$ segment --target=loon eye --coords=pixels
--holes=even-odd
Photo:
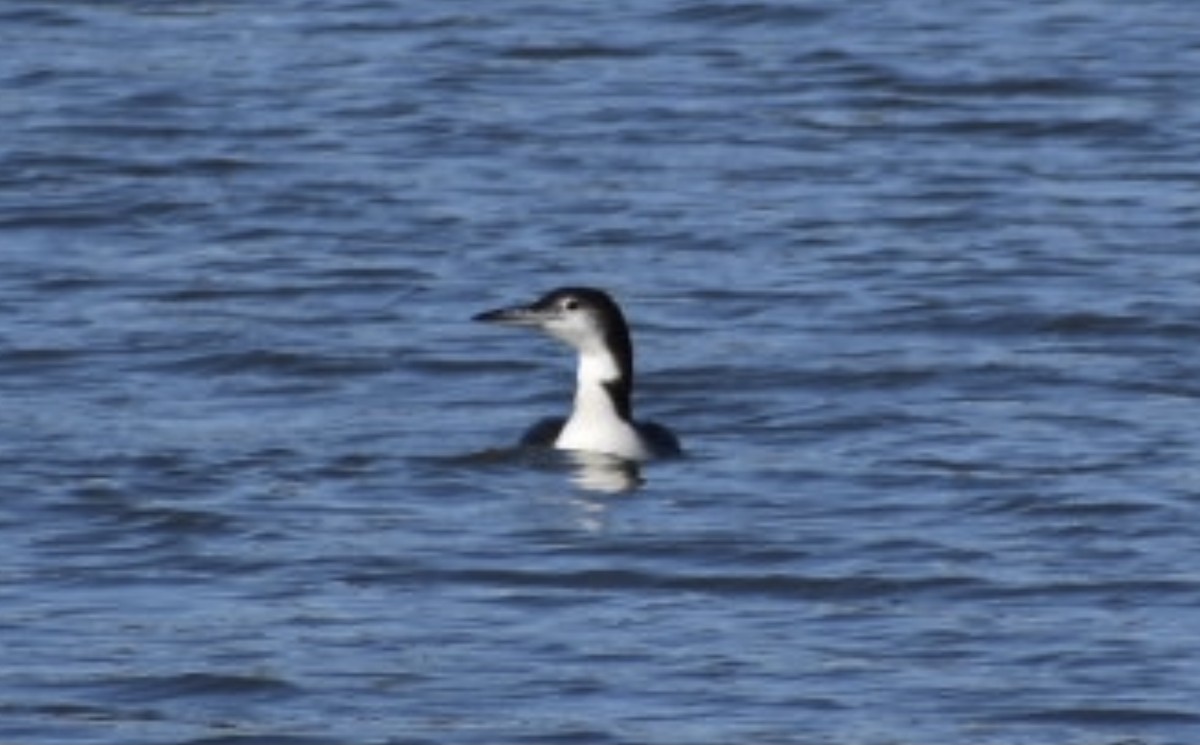
[[[576,298],[570,297],[565,299],[562,303],[562,308],[569,311],[573,311],[579,309],[579,302]]]

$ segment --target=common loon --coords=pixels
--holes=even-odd
[[[522,444],[567,450],[600,452],[633,461],[679,456],[682,452],[678,439],[670,430],[656,423],[633,421],[631,400],[634,381],[633,350],[627,325],[621,309],[605,291],[586,287],[565,287],[551,291],[530,305],[498,309],[478,314],[472,320],[536,328],[570,345],[578,353],[577,382],[573,409],[569,417],[545,419],[532,426],[522,438]]]

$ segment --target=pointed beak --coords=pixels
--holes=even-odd
[[[515,326],[542,326],[548,319],[548,314],[543,310],[539,310],[529,306],[518,306],[487,311],[473,316],[472,320],[476,321]]]

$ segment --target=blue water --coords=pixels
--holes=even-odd
[[[0,741],[17,744],[482,743],[1180,744],[1200,742],[1200,477],[1197,416],[1200,393],[1200,31],[1191,0],[1012,2],[341,2],[90,2],[9,0],[0,11]],[[561,283],[605,286],[625,304],[639,350],[638,412],[676,428],[691,456],[629,474],[509,448],[530,421],[561,412],[571,393],[571,357],[549,340],[470,323],[475,312],[532,298]]]

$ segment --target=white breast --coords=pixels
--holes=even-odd
[[[573,411],[555,442],[555,447],[561,449],[601,452],[632,460],[644,460],[650,458],[650,453],[639,434],[630,423],[619,417],[603,382],[617,379],[620,373],[615,361],[606,353],[585,353],[580,355]]]
[[[637,432],[629,423],[615,416],[598,416],[586,409],[582,410],[577,406],[575,411],[565,424],[555,443],[557,449],[601,452],[632,460],[647,460],[650,455]]]

